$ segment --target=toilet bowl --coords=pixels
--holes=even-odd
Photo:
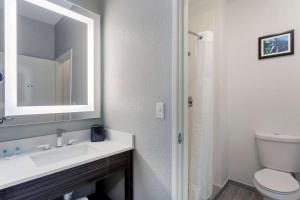
[[[265,200],[300,200],[300,186],[298,182],[292,175],[292,173],[300,172],[300,160],[299,156],[300,148],[300,137],[284,135],[276,133],[277,134],[265,134],[257,133],[256,138],[258,150],[259,159],[261,164],[265,168],[255,173],[253,180],[254,185],[258,191],[263,195]]]
[[[256,172],[254,177],[253,182],[256,188],[265,198],[265,199],[282,200],[299,200],[300,198],[300,186],[296,179],[290,174],[288,173],[270,169],[268,169],[267,168]]]

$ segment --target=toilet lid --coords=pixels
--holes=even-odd
[[[284,172],[274,170],[270,169],[263,169],[263,170],[256,172],[255,177],[256,182],[268,190],[270,190],[276,193],[289,193],[297,191],[299,188],[299,184],[291,174]]]

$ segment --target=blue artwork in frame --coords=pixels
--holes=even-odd
[[[258,43],[259,41],[259,59],[262,59],[276,57],[280,56],[293,55],[294,53],[294,30],[278,34],[276,34],[260,37]]]

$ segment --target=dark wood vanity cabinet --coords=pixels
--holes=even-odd
[[[126,152],[115,155],[102,159],[85,164],[43,177],[32,180],[15,186],[0,190],[0,200],[51,200],[56,199],[67,193],[71,192],[86,184],[96,183],[101,180],[111,175],[116,172],[123,170],[125,173],[125,200],[133,200],[133,166],[132,151],[128,151]],[[93,198],[97,199],[97,191],[93,196]],[[16,171],[18,167],[22,167],[22,163],[20,163],[20,166],[16,166]],[[99,196],[99,200],[101,199]]]

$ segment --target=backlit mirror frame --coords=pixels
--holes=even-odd
[[[94,27],[94,20],[90,18],[70,10],[46,0],[24,0],[24,1],[64,16],[68,17],[86,24],[87,26],[87,58],[88,90],[88,105],[68,105],[46,106],[18,106],[17,103],[17,0],[5,0],[4,4],[5,12],[4,10],[5,16],[5,116],[12,116],[29,115],[44,114],[66,113],[83,112],[91,112],[95,110],[94,101]]]

